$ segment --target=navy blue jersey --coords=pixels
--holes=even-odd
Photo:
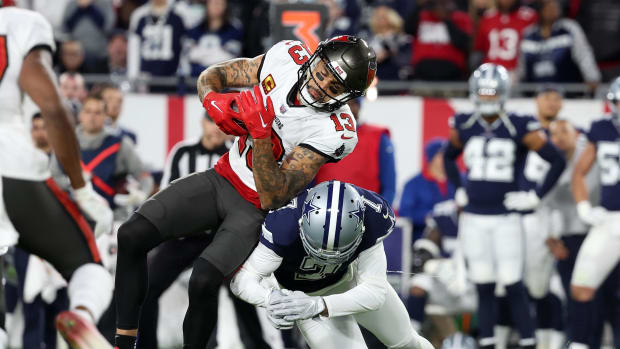
[[[473,114],[456,114],[452,120],[453,126],[458,133],[460,141],[464,146],[464,159],[467,169],[467,180],[465,187],[469,200],[464,210],[468,212],[480,214],[501,214],[509,212],[503,205],[505,193],[519,190],[519,177],[523,170],[528,150],[522,143],[523,137],[529,132],[540,129],[540,125],[536,119],[530,116],[519,116],[515,114],[508,114],[503,118],[499,118],[490,125],[483,118]]]
[[[186,31],[183,19],[175,10],[175,5],[171,6],[163,15],[157,17],[152,14],[150,4],[145,4],[132,13],[130,28],[131,33],[139,37],[140,44],[139,48],[140,64],[140,71],[148,73],[155,76],[174,76],[178,69],[180,57],[182,49],[182,40]]]
[[[523,80],[527,82],[572,82],[591,81],[598,81],[600,77],[592,51],[580,27],[573,19],[562,19],[555,22],[552,26],[548,37],[543,37],[540,25],[533,25],[524,31],[521,43],[521,50],[522,58],[520,64],[523,71]]]
[[[458,227],[458,213],[456,204],[452,199],[437,203],[434,207],[430,217],[431,222],[441,235],[441,252],[444,257],[450,257],[457,245]]]
[[[187,34],[190,44],[190,48],[188,52],[188,57],[190,65],[190,74],[194,77],[198,77],[202,71],[211,65],[240,56],[242,47],[243,34],[240,27],[229,21],[216,31],[209,30],[206,23],[202,23],[196,27],[189,30]]]
[[[523,171],[519,176],[519,187],[521,191],[525,191],[536,190],[543,182],[550,167],[550,164],[539,156],[537,152],[533,151],[529,151],[528,153]],[[526,214],[533,212],[533,210],[526,211],[522,211],[520,212]],[[547,129],[543,129],[543,130],[549,138],[549,132]]]
[[[391,232],[395,223],[395,217],[391,207],[381,196],[373,192],[354,186],[359,193],[364,199],[364,219],[365,231],[362,241],[351,259],[343,264],[331,265],[320,265],[304,250],[300,236],[299,221],[302,215],[302,206],[307,194],[306,190],[294,199],[286,206],[268,214],[263,225],[263,232],[259,241],[283,258],[281,265],[274,273],[278,281],[284,288],[306,292],[313,292],[337,283],[347,272],[348,267],[359,254],[385,239]]]
[[[588,140],[596,146],[597,160],[600,170],[601,196],[601,206],[610,211],[620,211],[620,205],[620,121],[615,117],[607,117],[596,121],[591,124],[591,128],[587,134]]]

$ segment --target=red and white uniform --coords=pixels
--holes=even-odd
[[[39,13],[13,7],[0,8],[0,176],[18,179],[41,181],[50,177],[48,156],[35,147],[30,135],[30,117],[23,114],[23,106],[24,94],[19,85],[19,78],[24,58],[33,48],[42,47],[47,47],[51,50],[55,50],[52,27]],[[2,198],[0,197],[0,249],[17,243],[18,234],[10,221],[6,212]],[[2,195],[2,183],[0,179],[0,196]]]
[[[474,45],[474,50],[483,52],[484,56],[483,63],[492,63],[501,65],[510,70],[516,69],[518,60],[519,48],[523,30],[530,25],[537,21],[537,15],[535,11],[527,7],[520,7],[519,9],[510,13],[501,13],[495,9],[487,11],[480,21],[476,35]]]
[[[24,115],[22,107],[24,94],[19,85],[19,78],[24,58],[35,47],[47,47],[54,51],[55,47],[51,25],[38,13],[13,7],[0,8],[0,173],[6,177],[30,180],[43,180],[50,177],[48,156],[34,146],[30,133],[30,116]]]
[[[356,124],[349,107],[345,105],[331,113],[319,111],[315,109],[294,103],[297,92],[298,71],[302,64],[310,58],[310,53],[300,41],[281,41],[273,46],[265,55],[259,71],[260,84],[265,102],[267,97],[271,97],[276,115],[272,127],[272,139],[275,158],[279,164],[297,146],[305,147],[325,156],[332,162],[336,162],[352,152],[357,142]],[[252,140],[249,135],[236,138],[231,150],[221,158],[215,166],[215,170],[229,181],[243,197],[260,208],[260,204],[252,170]]]

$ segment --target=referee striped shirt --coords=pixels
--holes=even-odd
[[[232,144],[231,142],[227,142],[216,148],[211,150],[205,149],[200,138],[198,139],[181,141],[172,148],[167,158],[160,186],[162,189],[168,186],[170,182],[195,172],[199,172],[207,170],[213,167],[217,162],[219,158],[227,152]]]

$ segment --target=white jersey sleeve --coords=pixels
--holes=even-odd
[[[325,115],[326,118],[322,128],[316,128],[313,133],[309,135],[302,141],[300,145],[321,154],[329,159],[329,162],[337,162],[352,152],[357,143],[356,123],[348,106],[344,106],[329,115]]]
[[[234,276],[231,281],[230,287],[232,292],[241,299],[251,304],[258,306],[265,306],[264,302],[266,297],[272,288],[276,288],[275,285],[270,285],[267,280],[280,265],[282,261],[282,257],[278,256],[275,252],[261,243],[259,243],[248,259]]]
[[[379,243],[360,253],[355,263],[357,268],[355,278],[357,285],[351,289],[343,293],[331,295],[323,297],[328,311],[329,317],[344,316],[367,311],[377,310],[382,306],[386,298],[388,284],[387,279],[387,263],[383,243]]]
[[[18,51],[23,58],[33,49],[39,47],[44,47],[49,49],[53,52],[55,49],[55,45],[52,27],[50,23],[39,13],[32,11],[14,8],[15,13],[9,17],[12,22],[11,30],[16,40]]]

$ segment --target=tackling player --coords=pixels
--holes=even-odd
[[[39,13],[11,7],[0,8],[0,164],[1,170],[0,193],[0,249],[4,253],[9,246],[15,245],[50,262],[69,283],[68,290],[71,311],[62,313],[56,319],[57,327],[73,348],[109,348],[110,346],[97,331],[94,325],[108,305],[112,294],[112,278],[102,266],[94,237],[111,230],[112,212],[103,198],[96,194],[90,183],[85,181],[82,174],[78,144],[53,73],[51,52],[55,47],[51,25]],[[71,182],[73,201],[53,182],[48,166],[49,160],[47,155],[34,147],[22,110],[23,96],[27,93],[40,109],[45,122],[50,144]],[[95,236],[79,209],[95,221]]]
[[[189,285],[189,307],[184,320],[184,348],[201,349],[205,347],[217,320],[217,296],[223,280],[240,266],[258,242],[260,228],[268,209],[280,208],[307,186],[323,163],[339,160],[351,152],[357,141],[355,120],[345,102],[364,94],[374,77],[376,66],[375,54],[362,39],[351,36],[341,36],[322,42],[312,55],[300,41],[280,41],[262,56],[235,59],[212,66],[205,70],[198,79],[198,94],[208,113],[224,132],[238,136],[229,152],[220,158],[214,169],[184,177],[146,201],[130,219],[120,227],[118,234],[119,248],[115,289],[117,300],[117,332],[116,343],[120,349],[133,348],[136,339],[140,309],[147,287],[147,252],[164,241],[212,229],[215,237],[195,263]],[[222,93],[227,88],[253,87],[254,92]]]
[[[475,106],[475,112],[470,114],[456,114],[451,122],[450,141],[444,153],[446,172],[450,181],[458,188],[455,194],[455,200],[459,206],[465,206],[459,220],[459,234],[470,278],[476,285],[478,293],[478,312],[480,323],[480,347],[485,348],[493,347],[495,343],[494,331],[496,306],[495,292],[496,282],[505,286],[510,305],[511,318],[521,334],[520,347],[531,348],[535,347],[534,322],[529,311],[527,293],[522,283],[524,256],[520,214],[513,211],[534,208],[555,183],[565,167],[565,160],[540,130],[540,125],[534,118],[505,113],[504,105],[509,95],[510,80],[506,69],[501,66],[487,63],[479,67],[469,79],[470,94]],[[545,178],[535,192],[519,192],[518,175],[523,169],[526,156],[529,150],[535,151],[551,165]],[[467,171],[466,188],[462,187],[456,159],[463,152]]]
[[[269,319],[276,328],[292,328],[296,323],[310,347],[323,349],[366,348],[358,323],[365,327],[389,348],[431,349],[431,343],[417,334],[410,323],[407,312],[401,300],[387,281],[387,261],[382,241],[391,233],[395,223],[394,213],[385,200],[377,194],[347,183],[336,181],[324,182],[294,198],[287,206],[269,213],[264,222],[259,244],[231,281],[231,289],[237,296],[250,303],[266,307]],[[278,283],[270,280],[272,273]]]
[[[607,97],[611,114],[592,123],[587,135],[589,141],[579,158],[572,177],[572,190],[577,206],[577,212],[582,221],[592,226],[578,252],[571,280],[571,295],[575,301],[575,311],[579,313],[575,318],[580,323],[572,324],[573,329],[571,348],[588,348],[588,338],[591,334],[589,329],[593,308],[592,302],[596,291],[617,265],[620,258],[620,124],[619,116],[620,99],[620,76],[611,84]],[[601,198],[600,206],[592,207],[588,199],[588,189],[585,178],[595,162],[599,165],[600,171]],[[620,347],[620,336],[616,335],[614,339],[615,347]],[[615,325],[619,323],[614,319]]]

